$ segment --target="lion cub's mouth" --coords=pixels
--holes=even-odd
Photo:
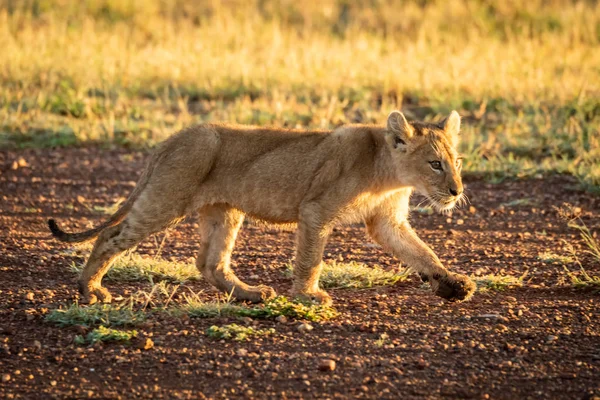
[[[430,198],[430,200],[435,209],[439,212],[448,212],[454,209],[458,201],[454,198],[446,199],[438,199]]]

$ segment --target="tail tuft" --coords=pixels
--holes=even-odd
[[[65,240],[67,236],[66,232],[60,229],[58,225],[54,219],[49,219],[48,222],[48,226],[51,232],[54,237],[60,240]]]

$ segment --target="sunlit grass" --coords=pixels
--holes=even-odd
[[[575,175],[588,190],[600,188],[600,106],[599,51],[600,8],[592,2],[543,2],[465,1],[423,2],[419,1],[345,2],[332,0],[299,2],[260,1],[228,2],[163,1],[67,0],[12,1],[0,0],[0,41],[3,55],[0,59],[0,146],[45,147],[67,146],[88,141],[148,147],[190,123],[220,121],[262,125],[331,128],[350,122],[383,123],[391,108],[402,108],[409,118],[435,120],[455,107],[464,118],[462,151],[465,155],[464,170],[493,181],[558,172]]]
[[[569,255],[563,255],[555,253],[550,251],[545,251],[547,252],[540,253],[538,257],[542,261],[546,263],[555,263],[563,265],[568,264],[575,262],[575,258]]]
[[[400,281],[406,280],[410,274],[408,270],[396,271],[385,270],[381,267],[377,265],[369,266],[365,264],[352,261],[354,262],[333,262],[324,264],[319,280],[320,286],[326,289],[332,289],[349,288],[362,289],[380,286],[391,286]],[[286,275],[291,276],[294,267],[290,264],[286,268]]]
[[[135,253],[131,253],[120,257],[114,262],[105,279],[116,282],[158,281],[163,280],[180,283],[198,279],[199,273],[195,265],[187,263],[167,261],[159,257],[155,258],[140,255]],[[71,268],[74,272],[79,273],[83,270],[83,264],[72,263]]]
[[[502,291],[514,288],[523,286],[524,282],[525,274],[519,277],[509,275],[495,274],[487,274],[489,275],[477,276],[470,276],[475,282],[477,286],[477,290],[480,292],[495,291]]]

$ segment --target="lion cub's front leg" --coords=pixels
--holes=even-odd
[[[422,280],[430,283],[432,291],[437,295],[450,301],[461,301],[469,299],[477,288],[471,279],[464,275],[451,272],[444,268],[437,256],[425,243],[420,240],[407,221],[397,221],[393,215],[387,215],[376,215],[367,222],[367,229],[374,240],[390,251],[397,257],[418,273]]]
[[[322,256],[327,239],[327,232],[319,221],[312,216],[300,221],[298,225],[298,239],[296,257],[296,262],[294,267],[293,278],[292,296],[298,297],[301,299],[315,301],[323,305],[331,305],[332,300],[328,293],[319,288],[319,278],[322,268]]]

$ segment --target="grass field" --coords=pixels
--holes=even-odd
[[[600,6],[591,1],[375,1],[238,1],[0,0],[0,147],[38,147],[78,145],[90,142],[122,146],[151,146],[184,126],[209,120],[278,126],[332,128],[345,123],[382,123],[391,109],[400,108],[411,118],[432,120],[456,108],[464,118],[462,151],[466,154],[465,171],[496,181],[511,177],[529,177],[551,172],[574,174],[587,189],[598,190],[600,181]]]

